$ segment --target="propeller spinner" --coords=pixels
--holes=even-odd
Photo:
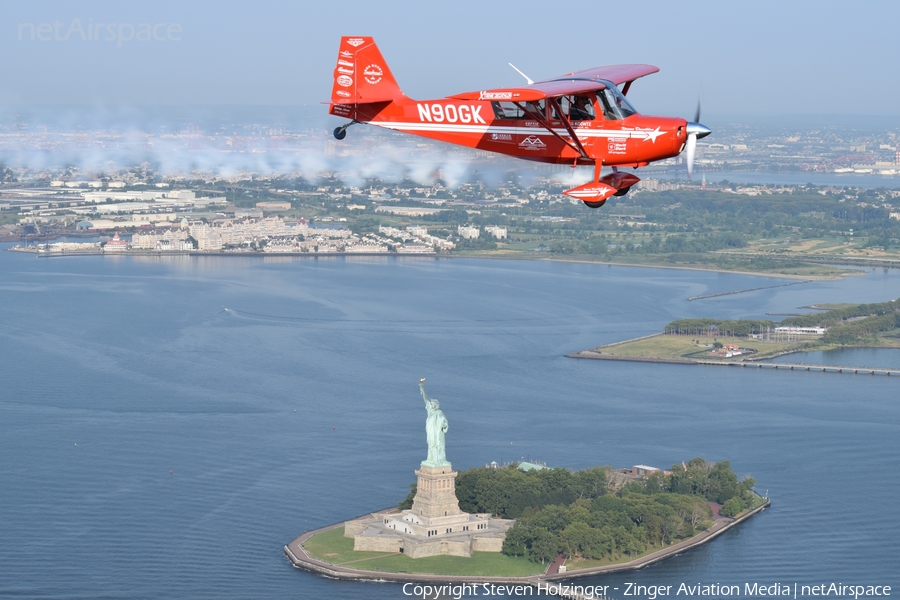
[[[697,140],[708,136],[712,131],[705,126],[699,123],[701,108],[699,100],[693,121],[687,123],[686,130],[688,137],[686,143],[686,154],[687,170],[689,178],[692,176],[693,164],[696,151],[696,144]]]

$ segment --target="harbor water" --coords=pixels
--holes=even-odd
[[[756,478],[758,492],[772,498],[772,507],[710,543],[637,572],[595,577],[579,583],[612,586],[609,597],[625,600],[625,585],[832,583],[899,586],[900,524],[893,514],[900,491],[900,382],[898,378],[569,359],[564,354],[659,331],[672,319],[687,317],[760,318],[819,303],[876,302],[900,297],[900,272],[875,269],[860,277],[767,289],[688,302],[689,297],[774,285],[785,280],[740,274],[547,262],[420,258],[164,257],[100,256],[54,258],[0,251],[0,598],[242,599],[246,598],[407,599],[400,584],[333,581],[292,568],[281,548],[302,532],[395,504],[404,498],[427,448],[418,379],[424,377],[448,418],[447,455],[457,469],[526,458],[575,469],[596,465],[669,467],[697,456],[730,461],[736,473]],[[853,356],[847,363],[880,360],[900,368],[897,353]]]

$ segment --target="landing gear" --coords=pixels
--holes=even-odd
[[[346,136],[346,131],[348,127],[358,122],[358,121],[354,120],[347,123],[342,126],[335,128],[333,132],[334,137],[338,140],[343,140]]]
[[[625,195],[629,192],[630,188],[631,187],[627,187],[627,188],[620,189],[613,195],[620,197]]]
[[[605,204],[606,200],[601,200],[603,201],[595,202],[591,202],[585,201],[583,202],[587,207],[594,208],[594,209],[599,208]]]

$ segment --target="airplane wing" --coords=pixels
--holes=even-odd
[[[510,88],[502,88],[457,94],[449,98],[463,100],[504,101],[528,102],[566,95],[575,95],[598,90],[607,87],[598,80],[606,80],[618,85],[660,71],[654,65],[620,65],[595,68],[571,73],[559,78],[537,82],[526,87]]]
[[[570,73],[550,81],[556,81],[566,79],[589,79],[594,80],[601,79],[610,81],[617,85],[617,86],[644,76],[658,72],[659,68],[651,65],[639,64],[628,64],[624,65],[619,65],[599,67]]]

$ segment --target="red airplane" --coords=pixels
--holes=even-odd
[[[352,120],[333,131],[338,140],[344,139],[348,127],[355,123],[364,123],[442,141],[530,160],[549,163],[594,166],[592,182],[562,192],[594,208],[601,207],[610,196],[623,196],[640,179],[633,174],[619,171],[619,167],[636,168],[686,152],[688,173],[691,173],[697,140],[711,134],[710,130],[699,123],[699,105],[693,123],[680,118],[643,116],[633,108],[625,97],[636,78],[657,72],[659,68],[648,65],[619,65],[594,68],[535,83],[526,77],[527,86],[474,91],[428,101],[412,100],[403,94],[372,37],[346,36],[341,38],[329,111],[333,115]],[[612,173],[600,177],[603,166],[611,167]]]

